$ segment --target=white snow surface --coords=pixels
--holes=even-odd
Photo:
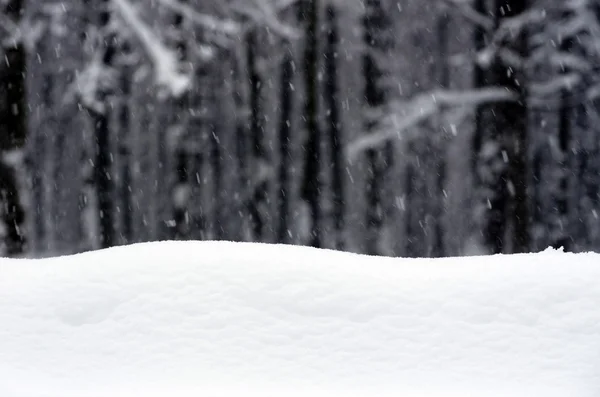
[[[0,397],[230,396],[418,396],[595,397],[600,395],[600,255],[591,254],[568,254],[552,251],[528,255],[460,258],[426,260],[379,258],[299,247],[221,242],[166,242],[135,245],[65,257],[37,260],[0,260]]]

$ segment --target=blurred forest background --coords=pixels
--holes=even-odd
[[[416,257],[525,252],[560,246],[573,251],[600,250],[600,101],[600,0],[0,0],[0,204],[2,256],[43,256],[65,254],[137,242],[170,239],[219,239],[308,245],[370,254]]]

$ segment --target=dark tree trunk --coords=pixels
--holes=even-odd
[[[233,79],[234,83],[233,92],[235,111],[235,151],[238,174],[234,181],[239,187],[239,194],[235,195],[236,210],[240,232],[240,239],[244,241],[249,238],[247,230],[249,214],[249,201],[251,188],[250,179],[250,175],[248,167],[250,152],[249,128],[247,121],[246,110],[248,98],[246,90],[243,88],[248,86],[245,73],[243,66],[245,62],[239,54],[234,55],[235,64],[232,71],[234,72]]]
[[[476,107],[474,118],[474,129],[472,139],[471,164],[471,172],[474,194],[472,198],[472,207],[477,209],[472,213],[471,218],[473,225],[476,230],[473,234],[473,238],[477,239],[479,243],[483,245],[484,243],[479,235],[483,233],[483,222],[481,218],[481,213],[486,211],[488,207],[486,201],[488,192],[482,191],[484,184],[484,176],[480,173],[482,159],[480,159],[481,155],[485,132],[485,114],[489,112],[489,105],[484,104]],[[476,56],[486,48],[486,29],[477,23],[474,28],[473,37],[474,48]],[[485,87],[488,83],[485,69],[475,60],[473,67],[473,88],[478,89]],[[487,15],[488,11],[486,4],[486,0],[474,0],[473,8],[475,12],[481,15]]]
[[[259,170],[266,165],[267,161],[266,156],[266,151],[264,145],[264,113],[262,103],[263,82],[258,69],[259,46],[262,44],[259,41],[259,31],[253,30],[247,34],[246,42],[247,48],[247,63],[249,83],[250,88],[249,92],[250,112],[250,132],[251,146],[255,173],[252,185],[252,191],[249,208],[250,215],[252,219],[252,227],[255,241],[264,241],[267,221],[264,217],[265,212],[264,210],[267,204],[269,189],[268,178],[263,178]]]
[[[478,159],[482,146],[484,132],[483,119],[483,115],[486,104],[476,107],[475,114],[473,139],[472,144],[473,148],[471,160],[472,174],[475,185],[480,184],[478,169]],[[473,39],[475,53],[478,54],[485,49],[486,43],[486,33],[483,26],[476,24],[474,28]],[[484,87],[487,83],[485,69],[476,61],[473,67],[473,86],[475,89]],[[486,0],[474,0],[473,8],[478,14],[485,15],[487,14]]]
[[[306,99],[304,115],[308,137],[304,146],[305,160],[303,172],[302,191],[302,198],[308,205],[311,225],[309,246],[322,247],[321,212],[320,196],[321,192],[320,169],[321,156],[320,151],[321,145],[318,121],[319,98],[318,75],[318,58],[319,54],[318,41],[318,0],[304,0],[301,16],[305,26],[305,36],[304,71],[306,95]]]
[[[547,230],[539,230],[540,226],[545,225],[543,202],[544,199],[542,189],[543,179],[542,175],[543,165],[543,153],[541,148],[537,147],[534,150],[532,161],[532,211],[532,223],[534,226],[532,233],[535,237],[535,244],[532,242],[532,249],[539,250],[548,246],[546,244],[541,242],[541,237]]]
[[[127,244],[133,242],[133,219],[132,215],[133,209],[132,189],[131,158],[132,153],[131,146],[131,138],[130,134],[131,126],[131,114],[130,98],[132,93],[131,86],[131,72],[128,66],[124,66],[121,75],[120,87],[122,98],[118,116],[118,120],[120,132],[118,147],[119,153],[119,160],[120,182],[118,195],[121,209],[120,213],[121,219],[121,230],[123,243]]]
[[[44,135],[39,128],[34,137],[34,144],[33,152],[35,157],[32,161],[31,187],[32,191],[32,202],[33,206],[32,210],[34,219],[33,220],[32,240],[36,243],[32,248],[35,253],[39,254],[48,249],[47,242],[48,229],[45,220],[46,202],[45,187],[42,169],[46,160],[46,140]]]
[[[529,248],[529,204],[527,198],[527,132],[528,124],[525,82],[523,74],[497,54],[486,72],[491,83],[500,87],[504,87],[517,95],[518,100],[498,102],[479,109],[476,126],[474,148],[479,154],[476,169],[479,174],[477,180],[480,193],[480,205],[485,208],[482,227],[484,248],[490,253],[515,252],[526,252]],[[504,20],[523,14],[527,8],[526,2],[519,0],[496,0],[492,11],[498,27]],[[503,46],[525,57],[527,50],[526,32],[522,30],[513,34]],[[476,86],[480,87],[481,82],[476,69]],[[476,34],[476,47],[480,46],[479,38]],[[511,235],[507,233],[510,229]]]
[[[68,245],[71,241],[65,241],[64,237],[71,230],[65,230],[64,219],[65,215],[64,208],[65,198],[61,197],[66,187],[64,181],[66,174],[64,165],[66,149],[65,141],[66,141],[65,133],[66,123],[62,123],[60,115],[55,125],[57,128],[53,133],[54,137],[52,142],[51,149],[53,155],[51,172],[52,184],[52,190],[50,208],[52,231],[52,252],[60,254],[67,253],[69,248]]]
[[[529,174],[527,163],[528,125],[528,119],[527,96],[524,71],[516,71],[512,65],[503,64],[497,74],[500,85],[506,87],[518,95],[518,101],[499,104],[502,121],[502,128],[508,136],[508,178],[503,195],[507,196],[509,203],[507,218],[512,222],[512,252],[520,253],[529,251],[530,235],[530,213],[527,182]],[[505,0],[496,0],[496,12],[502,19],[516,17],[526,12],[528,5],[526,0],[513,0],[509,2]],[[527,31],[523,30],[513,38],[513,42],[509,44],[510,49],[514,51],[525,59],[527,54]]]
[[[382,55],[391,48],[391,36],[389,31],[391,23],[380,0],[367,0],[363,23],[365,52],[363,56],[364,96],[367,106],[374,109],[385,105],[387,101],[387,91],[382,80],[386,77],[386,73],[376,61],[375,52]],[[379,235],[384,221],[384,205],[382,197],[385,174],[390,165],[392,149],[391,142],[387,142],[385,148],[379,149],[367,149],[366,154],[367,167],[366,172],[366,215],[365,220],[367,229],[366,252],[372,255],[378,254]],[[365,124],[365,130],[369,133],[375,130],[378,122],[374,120],[367,120]]]
[[[186,122],[188,117],[182,116],[189,111],[190,101],[190,94],[186,93],[180,97],[173,100],[174,112],[179,115],[179,119],[174,121],[180,123],[179,127],[182,131],[175,146],[173,163],[175,176],[172,180],[172,192],[173,222],[170,226],[170,238],[177,240],[182,240],[188,237],[189,222],[187,202],[183,197],[187,196],[183,193],[190,187],[188,150],[187,151],[185,139],[188,135],[190,131],[184,131],[189,127]],[[188,46],[187,39],[183,30],[184,21],[184,17],[182,13],[176,12],[173,17],[173,25],[176,36],[174,42],[179,61],[182,62],[188,59]],[[188,0],[179,0],[184,3]]]
[[[447,131],[443,121],[443,112],[437,127],[435,147],[436,153],[434,161],[435,162],[434,177],[435,181],[434,186],[433,231],[431,251],[431,256],[436,257],[441,257],[445,255],[444,236],[444,224],[443,219],[445,208],[446,158],[445,160]],[[438,71],[437,75],[439,86],[443,89],[448,89],[450,85],[450,68],[448,64],[449,50],[448,52],[449,15],[445,13],[439,17],[437,22],[438,66]]]
[[[172,207],[170,197],[162,194],[163,186],[172,186],[171,181],[172,176],[169,172],[171,168],[171,154],[168,149],[168,130],[170,126],[171,117],[164,115],[162,108],[159,112],[157,124],[159,129],[156,133],[156,162],[156,178],[155,191],[156,195],[155,206],[155,214],[156,230],[154,239],[161,241],[166,239],[170,234],[168,230]],[[168,108],[172,106],[174,100],[171,98],[166,98],[163,102],[159,102],[159,106]]]
[[[418,208],[414,203],[417,199],[417,188],[415,167],[412,161],[407,165],[404,178],[405,200],[404,205],[405,217],[404,215],[405,223],[405,238],[404,255],[409,258],[419,256],[418,246],[419,232],[415,226],[414,218],[416,217],[412,213],[412,209]],[[414,145],[410,145],[410,153],[415,151]]]
[[[222,197],[223,187],[223,177],[222,156],[223,156],[220,137],[223,133],[223,124],[214,118],[209,125],[209,139],[210,145],[209,160],[211,165],[213,176],[213,190],[211,207],[212,209],[212,232],[211,239],[221,240],[226,235],[225,231],[224,214],[227,208],[223,208],[223,203],[226,203],[228,198]],[[223,102],[218,96],[214,95],[218,87],[213,84],[210,86],[211,94],[210,100],[219,108],[223,107]],[[223,113],[219,113],[224,117],[226,117]]]
[[[93,120],[94,142],[94,169],[93,176],[97,197],[100,234],[100,248],[112,247],[115,243],[113,205],[112,201],[114,188],[111,176],[112,170],[110,129],[111,109],[109,102],[109,93],[102,87],[97,94],[98,99],[102,106],[102,110],[89,110]],[[105,37],[100,43],[102,66],[107,69],[113,68],[116,52],[115,35],[109,32],[111,20],[111,7],[110,0],[102,0],[98,20],[98,25]]]
[[[5,235],[6,253],[11,256],[19,255],[24,253],[25,247],[24,225],[25,211],[21,204],[19,188],[15,169],[13,165],[6,163],[2,157],[6,151],[21,150],[25,142],[27,133],[27,104],[25,78],[26,74],[26,51],[24,43],[20,41],[12,45],[7,45],[4,49],[4,58],[0,65],[0,196],[1,212],[6,230]],[[5,4],[3,12],[7,18],[19,26],[24,13],[25,0],[8,0]]]
[[[196,82],[190,101],[190,109],[193,115],[190,119],[190,139],[188,143],[188,149],[190,153],[186,167],[188,172],[188,178],[190,185],[190,198],[188,208],[190,230],[188,237],[197,240],[205,240],[210,232],[209,217],[213,215],[208,212],[208,190],[207,177],[209,173],[212,140],[212,125],[211,114],[213,103],[209,101],[207,97],[210,87],[211,72],[208,63],[197,67],[195,74]]]
[[[24,247],[25,239],[21,227],[24,221],[25,215],[24,211],[19,201],[18,190],[18,185],[14,170],[6,164],[0,162],[0,202],[4,203],[3,213],[2,213],[7,230],[5,232],[5,239],[6,255],[11,256],[20,255],[24,253]]]
[[[215,228],[216,228],[214,238],[230,241],[240,241],[243,235],[244,227],[243,214],[240,214],[240,207],[241,195],[245,190],[240,181],[237,154],[237,133],[238,121],[235,116],[237,108],[235,101],[237,87],[235,73],[236,65],[234,52],[227,50],[220,51],[218,65],[212,89],[215,94],[215,101],[217,105],[214,120],[215,129],[213,139],[215,154],[219,158],[213,158],[214,166],[213,172],[215,177],[214,190]]]
[[[423,171],[424,166],[425,166],[422,153],[425,153],[431,142],[426,139],[417,139],[409,143],[407,152],[412,154],[407,163],[406,167],[404,184],[405,194],[405,200],[404,204],[406,229],[405,230],[406,248],[405,252],[407,257],[425,257],[430,255],[430,243],[426,221],[429,209],[425,200],[429,194],[428,190],[430,187]]]
[[[114,242],[112,197],[113,185],[111,177],[110,140],[109,120],[106,113],[94,113],[93,115],[95,140],[94,144],[95,150],[94,173],[93,174],[98,200],[98,206],[100,233],[100,247],[105,248],[113,246]]]
[[[560,176],[556,196],[557,225],[554,225],[554,231],[550,245],[556,248],[562,247],[568,251],[580,251],[585,249],[590,237],[586,222],[590,214],[581,211],[586,211],[585,207],[592,205],[588,199],[585,179],[590,164],[589,159],[589,154],[594,145],[594,139],[588,139],[593,134],[588,123],[590,109],[578,93],[585,92],[586,88],[592,83],[584,77],[583,82],[574,87],[562,88],[560,95],[560,100],[558,134],[557,140],[560,158],[556,165],[557,172]],[[586,55],[580,44],[582,38],[570,35],[562,38],[559,49],[564,53],[571,55],[578,55],[585,59]],[[568,74],[572,72],[568,66],[563,66],[559,73]],[[573,17],[571,10],[563,13],[563,18],[568,19]]]
[[[43,76],[41,91],[41,98],[42,102],[41,115],[34,131],[33,154],[31,159],[31,173],[33,213],[32,248],[35,253],[42,254],[49,249],[49,232],[46,220],[47,211],[46,186],[45,174],[47,165],[48,153],[47,141],[55,129],[55,120],[51,113],[54,102],[54,75],[50,72],[46,72]]]
[[[588,227],[587,232],[588,234],[590,247],[597,249],[599,243],[600,231],[600,225],[598,224],[597,215],[600,211],[600,146],[598,129],[598,125],[593,122],[598,119],[598,112],[600,108],[596,100],[592,100],[588,105],[588,121],[590,128],[588,160],[588,167],[584,184],[585,195],[589,203],[589,207],[588,214],[582,214],[588,221],[587,225]]]
[[[182,195],[189,185],[188,170],[188,157],[182,143],[178,143],[178,148],[175,154],[176,168],[176,181],[174,191],[175,198]],[[186,238],[188,234],[188,214],[186,206],[182,202],[176,201],[174,204],[173,218],[174,216],[174,225],[172,231],[173,238],[177,240],[182,240]]]
[[[569,236],[569,174],[569,170],[571,163],[571,140],[572,96],[569,89],[563,88],[560,93],[560,106],[558,114],[558,140],[557,140],[560,158],[557,164],[557,170],[560,176],[558,184],[558,190],[556,198],[557,225],[554,225],[554,231],[550,245],[555,248],[563,247],[567,251],[571,249],[571,240]],[[572,48],[572,41],[569,37],[561,44],[561,50],[569,52]]]
[[[203,193],[204,184],[202,179],[205,171],[204,156],[202,153],[195,153],[189,157],[189,164],[187,168],[191,171],[189,176],[191,187],[191,194],[192,198],[189,203],[190,207],[188,212],[189,220],[189,238],[196,240],[203,240],[206,236],[206,227],[207,225],[203,202]]]
[[[328,26],[327,35],[327,47],[325,53],[325,93],[324,97],[326,104],[326,117],[329,141],[329,145],[331,166],[331,175],[332,211],[335,239],[335,248],[339,250],[344,250],[344,199],[342,163],[343,151],[341,139],[340,122],[338,77],[337,63],[338,61],[337,54],[339,43],[339,35],[337,25],[337,19],[335,7],[331,5],[326,8],[327,26]]]
[[[290,227],[289,223],[291,191],[290,186],[290,177],[289,173],[291,165],[290,135],[292,112],[292,103],[293,97],[292,84],[294,75],[293,64],[293,60],[289,43],[286,43],[285,54],[281,65],[280,102],[279,139],[279,143],[280,159],[278,172],[279,186],[278,192],[279,196],[279,224],[277,234],[277,241],[280,243],[288,243],[290,240]]]
[[[577,186],[574,192],[576,200],[574,201],[576,218],[571,221],[575,223],[576,228],[570,228],[572,234],[571,237],[576,240],[575,249],[579,252],[588,249],[590,241],[591,233],[587,225],[587,220],[590,216],[589,208],[590,204],[587,186],[587,177],[591,167],[591,158],[590,154],[593,150],[595,139],[588,139],[593,133],[588,122],[589,113],[589,109],[586,103],[579,103],[574,106],[574,126],[580,139],[578,141],[576,170],[577,176]]]

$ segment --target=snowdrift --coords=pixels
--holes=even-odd
[[[572,255],[551,251],[533,255],[457,258],[433,260],[385,259],[297,247],[207,242],[168,242],[130,246],[72,256],[40,260],[0,260],[0,397],[231,396],[460,396],[595,397],[600,395],[600,256],[593,254]]]

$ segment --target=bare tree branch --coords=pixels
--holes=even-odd
[[[126,0],[113,0],[113,3],[128,26],[138,38],[144,47],[154,66],[155,77],[156,81],[159,86],[168,90],[171,95],[175,96],[179,96],[185,92],[191,84],[190,77],[180,72],[176,54],[168,48],[162,44],[161,40],[152,31],[138,16],[133,6]]]
[[[402,139],[406,130],[418,124],[439,112],[441,108],[468,106],[472,107],[490,102],[517,100],[517,96],[513,93],[504,88],[487,88],[475,90],[455,91],[436,90],[420,94],[408,102],[394,103],[390,113],[379,120],[380,127],[376,133],[366,134],[352,142],[348,145],[346,155],[352,161],[364,150],[378,147],[392,139]]]
[[[491,31],[494,27],[494,23],[493,19],[489,17],[478,12],[471,7],[470,1],[458,0],[443,0],[444,3],[459,10],[464,17],[469,21],[477,25],[481,26],[486,30]]]
[[[262,23],[275,33],[283,37],[290,39],[296,39],[301,36],[300,32],[294,28],[281,22],[277,16],[278,12],[294,4],[297,0],[283,0],[274,5],[269,3],[268,0],[254,0],[254,5],[249,5],[250,1],[245,0],[243,4],[240,4],[235,7],[235,11],[240,13],[247,17],[252,19],[254,24]]]
[[[235,35],[240,33],[241,27],[238,23],[230,19],[219,19],[211,15],[204,14],[199,12],[192,7],[177,0],[158,0],[162,5],[184,15],[193,22],[207,29],[225,34],[226,35]]]

